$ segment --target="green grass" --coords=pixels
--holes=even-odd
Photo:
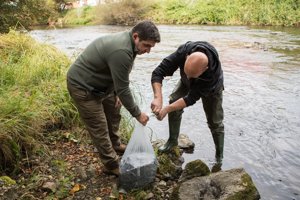
[[[66,14],[63,19],[63,23],[65,24],[74,25],[87,25],[92,24],[96,21],[95,19],[97,15],[96,12],[95,7],[91,7],[87,6],[88,7],[83,7],[75,9],[69,10]]]
[[[9,173],[17,173],[19,169],[19,161],[24,158],[29,159],[33,155],[39,155],[47,153],[47,148],[46,144],[64,138],[62,129],[72,133],[73,129],[76,136],[76,130],[82,127],[76,107],[73,104],[66,87],[66,73],[72,61],[63,53],[52,46],[39,43],[29,36],[11,30],[8,34],[0,35],[0,134],[0,172]],[[128,112],[123,109],[120,130],[122,140],[127,143],[133,130],[133,119]],[[141,101],[141,96],[136,96],[136,101]]]
[[[180,0],[162,0],[164,1],[159,1],[147,15],[150,18],[160,23],[191,24],[209,24],[232,25],[271,25],[294,26],[299,25],[300,21],[300,2],[297,0],[263,0],[259,1],[255,0],[200,0],[196,1]]]
[[[129,0],[122,0],[122,1],[106,4],[102,4],[92,9],[88,7],[68,11],[67,15],[65,16],[64,21],[67,24],[87,24],[86,21],[90,24],[110,24],[114,25],[118,24],[123,25],[132,25],[141,20],[150,19],[157,23],[164,24],[203,24],[226,25],[270,25],[293,26],[300,26],[300,0],[199,0],[195,1],[187,0],[153,0],[147,1],[143,0],[139,1]],[[83,13],[83,15],[79,17],[78,13]]]
[[[0,147],[0,171],[11,172],[18,168],[18,161],[24,157],[41,150],[43,146],[43,133],[48,132],[48,129],[53,127],[62,128],[68,128],[75,124],[79,124],[78,115],[67,92],[65,84],[65,73],[70,64],[70,60],[62,53],[53,47],[48,45],[38,43],[33,39],[26,35],[12,31],[8,34],[4,35],[0,35],[0,111],[0,136],[1,140]]]

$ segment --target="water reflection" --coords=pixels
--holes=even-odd
[[[252,177],[263,199],[299,199],[300,189],[300,161],[299,147],[300,143],[300,112],[299,101],[300,73],[299,40],[300,32],[299,28],[265,27],[221,26],[169,26],[161,25],[159,27],[163,41],[155,46],[150,54],[138,56],[136,60],[134,69],[131,75],[132,85],[136,90],[142,91],[144,102],[142,106],[146,112],[150,111],[150,103],[152,99],[152,91],[150,83],[151,72],[165,56],[171,53],[181,44],[189,40],[199,40],[211,42],[218,50],[222,61],[225,79],[224,103],[225,119],[225,149],[222,170],[240,167],[244,167]],[[127,29],[130,27],[112,26],[91,26],[67,29],[45,30],[36,30],[29,33],[36,38],[55,45],[72,57],[80,52],[94,39],[100,36]],[[209,130],[206,123],[201,101],[192,107],[185,109],[182,122],[181,132],[186,134],[196,143],[194,154],[184,154],[186,162],[197,159],[201,159],[212,167],[214,163],[214,144]],[[153,130],[155,138],[168,139],[168,128],[166,119],[160,122],[152,118],[148,124]],[[167,78],[163,87],[164,103],[167,103],[168,96],[179,78],[179,73],[171,78]]]

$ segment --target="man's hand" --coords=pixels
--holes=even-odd
[[[151,106],[152,112],[156,115],[158,115],[162,107],[162,99],[160,98],[157,98],[153,99],[153,100],[151,104]]]
[[[146,114],[142,112],[141,113],[141,114],[135,118],[141,123],[141,124],[145,126],[149,120],[149,116]]]
[[[162,120],[163,120],[166,115],[171,112],[183,109],[186,107],[185,100],[184,102],[183,98],[181,98],[179,99],[171,104],[170,104],[167,106],[166,106],[160,110],[160,112],[156,115],[157,119],[161,121]]]
[[[156,116],[157,119],[161,121],[162,120],[163,120],[165,116],[169,113],[168,106],[167,106],[162,109],[160,111]]]
[[[152,83],[152,87],[154,96],[154,98],[151,104],[151,108],[153,113],[156,115],[158,115],[162,107],[163,102],[162,93],[162,84],[157,82],[153,82],[155,83]]]
[[[115,108],[120,108],[122,106],[122,102],[120,100],[118,96],[115,96]]]

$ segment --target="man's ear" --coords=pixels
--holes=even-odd
[[[133,35],[132,35],[134,40],[138,38],[139,37],[138,33],[133,33]]]

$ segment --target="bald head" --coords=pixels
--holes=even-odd
[[[184,71],[188,78],[196,78],[198,77],[208,69],[208,59],[206,55],[204,53],[200,52],[194,52],[188,56],[185,62],[184,69]]]

